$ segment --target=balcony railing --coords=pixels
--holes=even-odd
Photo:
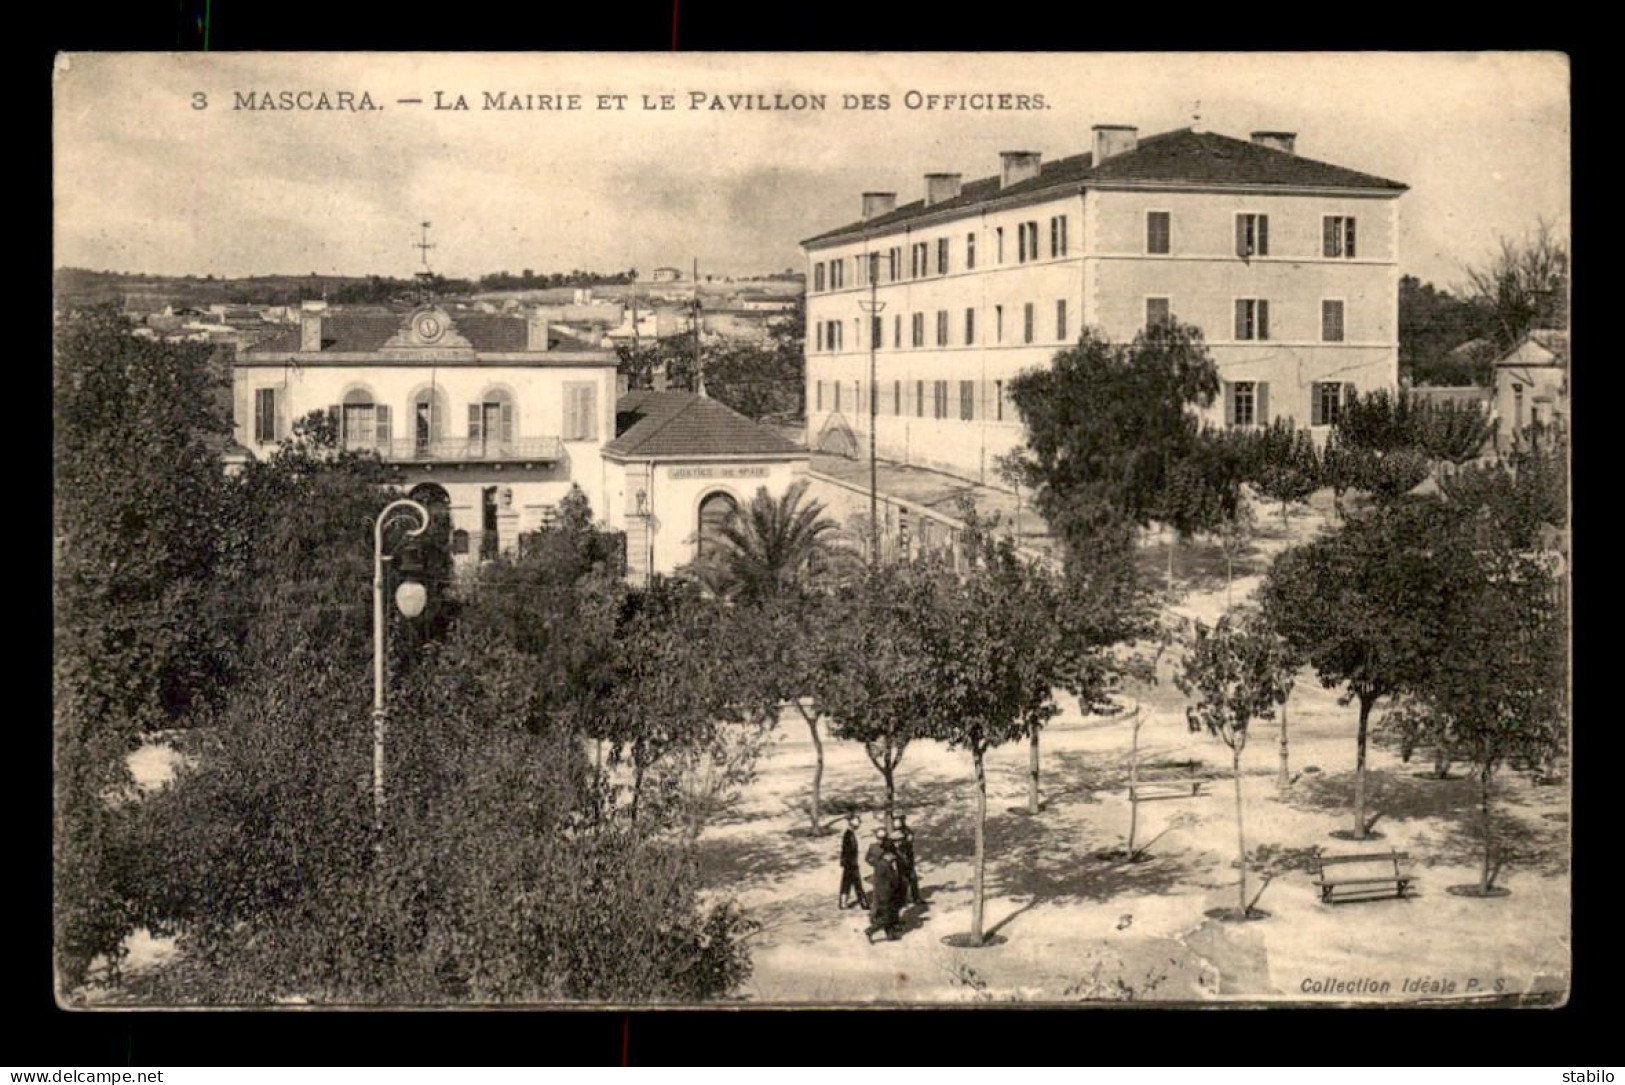
[[[563,443],[558,437],[529,437],[512,440],[454,438],[428,441],[408,438],[387,441],[347,439],[344,447],[359,450],[375,450],[383,461],[391,463],[507,463],[556,462],[564,459]]]

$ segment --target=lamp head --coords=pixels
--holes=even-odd
[[[415,618],[423,613],[427,602],[427,591],[423,584],[415,581],[404,581],[398,587],[395,594],[396,605],[402,615],[408,618]]]

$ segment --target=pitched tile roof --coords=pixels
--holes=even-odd
[[[617,400],[617,436],[603,447],[606,453],[631,458],[651,458],[741,454],[780,455],[805,451],[799,446],[715,400],[686,392],[628,391]]]
[[[1404,184],[1231,137],[1183,128],[1139,140],[1135,149],[1115,155],[1096,168],[1090,152],[1043,163],[1037,176],[1001,189],[998,175],[964,183],[959,196],[927,206],[921,198],[888,213],[831,230],[802,242],[810,244],[902,224],[923,215],[971,209],[992,199],[1014,197],[1064,186],[1108,182],[1135,183],[1185,183],[1199,185],[1251,185],[1366,189],[1399,193],[1408,189]]]

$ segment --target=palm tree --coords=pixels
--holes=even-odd
[[[813,579],[841,571],[852,557],[841,541],[839,525],[826,515],[822,501],[804,501],[809,482],[802,480],[792,485],[780,498],[774,498],[765,487],[759,488],[748,504],[731,512],[703,557],[692,568],[706,588],[726,597],[749,602],[785,597],[808,587]]]

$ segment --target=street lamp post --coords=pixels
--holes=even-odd
[[[384,803],[384,754],[387,714],[385,695],[385,626],[383,533],[386,523],[394,512],[410,510],[418,518],[418,526],[407,531],[410,536],[420,536],[430,525],[430,513],[421,503],[408,499],[401,499],[388,504],[380,513],[375,524],[374,577],[373,581],[374,639],[373,768],[373,796],[375,828],[381,833]],[[397,591],[397,605],[406,617],[416,617],[424,608],[427,593],[421,584],[403,583]]]
[[[878,388],[876,366],[876,353],[878,342],[877,321],[886,304],[877,300],[878,254],[870,254],[868,260],[869,300],[859,302],[860,308],[868,315],[869,363],[869,434],[870,502],[870,554],[872,566],[878,566],[880,554],[880,529],[878,503],[876,435]]]

